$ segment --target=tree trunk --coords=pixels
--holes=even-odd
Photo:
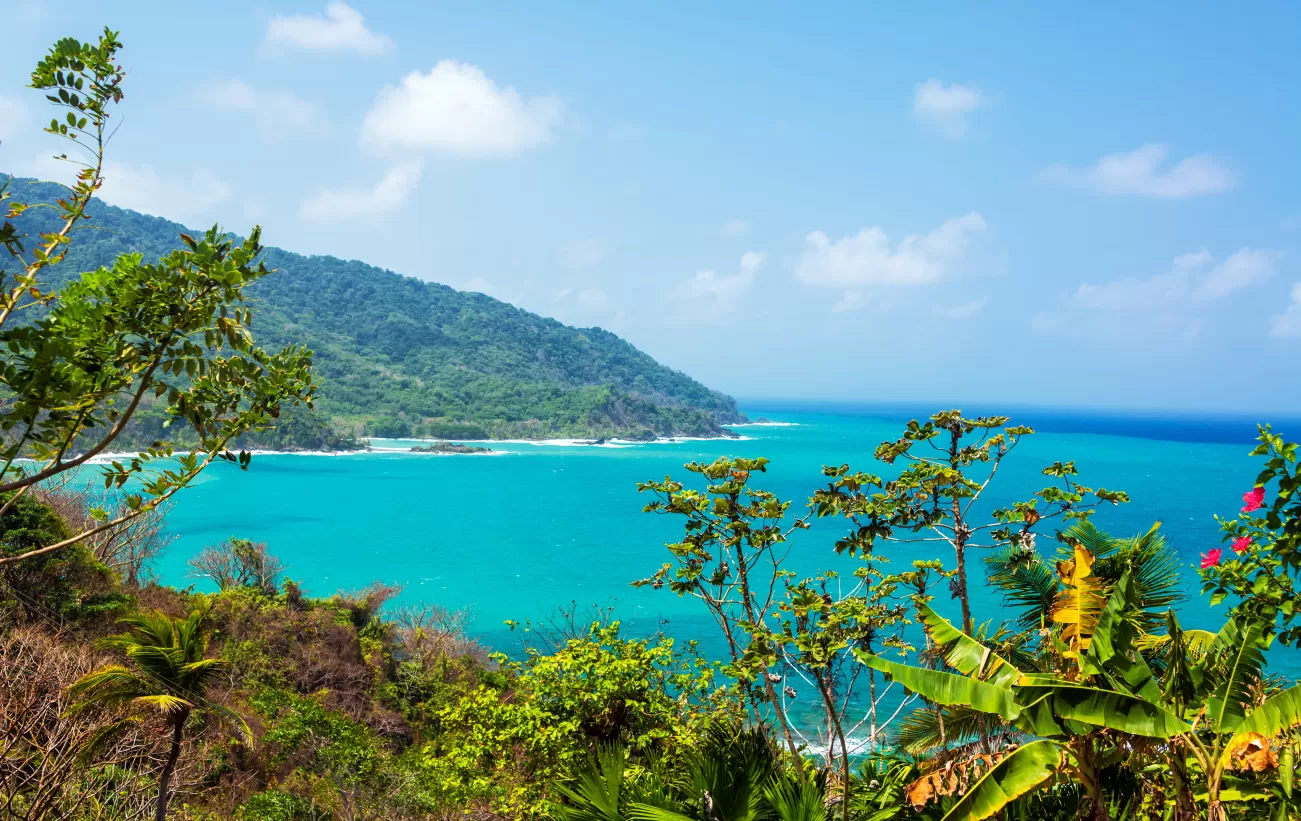
[[[1080,777],[1080,781],[1086,793],[1086,800],[1088,804],[1087,814],[1082,816],[1090,821],[1110,821],[1109,815],[1099,781],[1099,776],[1090,739],[1081,736],[1076,750],[1077,771]]]
[[[970,636],[974,634],[974,624],[969,601],[967,577],[965,559],[965,539],[960,526],[955,541],[955,554],[957,569],[957,577],[958,595],[960,599],[964,632]],[[953,506],[957,507],[956,500]]]
[[[166,821],[167,809],[171,779],[180,754],[183,729],[185,723],[188,718],[188,711],[179,714],[173,720],[172,742],[168,758],[160,774],[159,779],[155,821]]]
[[[1176,745],[1170,764],[1174,791],[1174,809],[1171,821],[1195,821],[1197,814],[1193,798],[1192,786],[1188,778],[1187,761],[1181,749]]]
[[[964,522],[960,498],[954,497],[951,504],[954,534],[954,541],[957,578],[957,590],[962,609],[963,631],[969,635],[973,635],[974,627],[969,601],[968,586],[965,559],[965,546],[970,534]],[[951,439],[949,453],[949,466],[960,473],[958,456],[962,430],[961,425],[957,424],[950,429]]]
[[[742,544],[736,547],[737,568],[744,610],[749,621],[755,625],[762,625],[764,613],[756,612],[755,604],[751,591],[748,574],[749,570]],[[798,748],[781,702],[769,676],[767,669],[761,671],[765,694],[785,737],[793,759],[798,760]],[[731,499],[734,511],[739,503],[737,496],[733,495]]]

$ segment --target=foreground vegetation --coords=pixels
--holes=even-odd
[[[711,659],[665,635],[629,636],[617,621],[570,612],[545,625],[516,625],[524,642],[514,657],[487,652],[467,634],[467,617],[432,605],[389,607],[399,589],[382,586],[314,598],[288,577],[268,546],[237,538],[202,550],[190,563],[216,594],[151,582],[151,563],[165,547],[168,502],[213,461],[251,462],[232,443],[309,422],[316,391],[311,352],[292,344],[272,354],[253,344],[245,287],[271,281],[255,230],[242,242],[214,230],[151,263],[132,252],[80,277],[54,277],[101,181],[105,123],[123,78],[115,33],[94,44],[60,41],[32,77],[66,115],[46,130],[92,146],[76,187],[52,208],[59,220],[32,237],[17,222],[32,206],[11,201],[0,238],[7,256],[0,324],[4,464],[0,472],[0,819],[310,820],[550,818],[590,821],[898,819],[1284,819],[1301,817],[1294,781],[1301,689],[1268,672],[1270,647],[1301,641],[1294,596],[1301,565],[1301,486],[1295,445],[1263,426],[1255,451],[1263,466],[1235,518],[1221,520],[1226,546],[1202,554],[1203,594],[1228,611],[1217,633],[1186,629],[1178,620],[1180,558],[1159,531],[1110,536],[1091,521],[1100,506],[1128,503],[1127,493],[1084,485],[1072,461],[1044,466],[1046,486],[1029,498],[988,510],[1000,466],[1034,430],[1003,417],[967,418],[954,409],[915,422],[875,451],[881,474],[828,465],[801,507],[760,488],[766,459],[727,459],[685,466],[692,479],[645,482],[646,512],[680,518],[684,536],[637,585],[698,600],[724,637],[725,658]],[[831,569],[804,577],[786,559],[805,531],[835,529]],[[103,466],[104,492],[88,489],[86,460],[124,439],[133,421],[151,434],[140,456]],[[979,621],[971,590],[983,582],[1003,595],[1005,622]],[[946,593],[959,617],[940,616]]]

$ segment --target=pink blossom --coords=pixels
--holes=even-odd
[[[1241,512],[1248,513],[1253,512],[1263,506],[1265,491],[1263,487],[1257,487],[1248,492],[1243,495],[1244,506]]]
[[[1221,557],[1223,551],[1219,548],[1215,548],[1202,556],[1200,566],[1202,570],[1219,564]]]
[[[1248,537],[1243,537],[1233,541],[1232,548],[1235,553],[1242,554],[1249,550],[1252,545],[1252,540]]]

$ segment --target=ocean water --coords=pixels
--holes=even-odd
[[[167,526],[177,538],[159,566],[164,582],[205,588],[206,581],[188,576],[186,560],[203,546],[234,536],[263,541],[288,564],[288,574],[315,596],[359,588],[375,580],[404,586],[398,601],[426,601],[473,611],[473,629],[489,645],[509,651],[519,646],[502,621],[544,618],[559,606],[611,606],[630,629],[701,640],[704,651],[723,657],[718,632],[698,603],[665,590],[633,589],[628,583],[655,571],[667,558],[663,543],[681,537],[681,519],[640,512],[650,494],[638,494],[637,482],[669,476],[689,480],[682,464],[725,456],[769,457],[769,471],[751,481],[791,502],[795,516],[821,482],[821,465],[848,463],[856,469],[890,472],[871,458],[878,443],[897,437],[906,419],[927,413],[925,408],[763,402],[746,403],[746,412],[785,424],[736,427],[741,440],[692,440],[643,444],[493,443],[494,456],[424,455],[403,452],[412,442],[376,441],[392,451],[339,455],[257,455],[249,471],[217,465],[179,497]],[[1115,534],[1139,534],[1158,521],[1183,558],[1188,599],[1179,609],[1185,626],[1218,629],[1225,614],[1198,595],[1193,567],[1199,553],[1221,544],[1212,514],[1232,515],[1259,470],[1248,454],[1256,430],[1248,419],[1100,414],[1024,409],[1011,415],[1037,429],[1005,462],[989,494],[993,504],[1024,498],[1046,484],[1040,470],[1055,460],[1076,460],[1084,484],[1128,491],[1133,502],[1098,512],[1096,524]],[[794,536],[790,562],[797,571],[810,574],[822,568],[853,569],[829,549],[844,525],[824,519]],[[970,566],[976,621],[1008,618],[997,593],[985,587],[978,554]],[[897,568],[916,558],[952,557],[929,545],[885,551]],[[1278,647],[1271,655],[1272,668],[1294,677],[1301,672],[1301,654]],[[956,618],[956,604],[942,594],[939,609]],[[1279,431],[1301,436],[1301,424],[1275,424]]]

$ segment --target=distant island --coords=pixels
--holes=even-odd
[[[464,440],[567,438],[653,440],[659,438],[736,436],[722,425],[747,422],[733,399],[659,363],[618,336],[599,328],[573,328],[488,297],[401,275],[362,263],[268,248],[264,262],[279,272],[253,286],[255,339],[270,350],[292,341],[312,347],[321,390],[316,409],[290,411],[273,432],[241,441],[244,447],[277,450],[342,450],[363,448],[365,437]],[[149,263],[179,246],[183,225],[95,201],[87,211],[96,230],[81,232],[64,261],[49,270],[56,286],[86,271],[110,265],[120,253],[139,252]],[[166,421],[146,403],[119,444],[125,447],[146,446]],[[58,185],[14,177],[11,191],[18,202],[54,202],[66,192]],[[33,207],[14,223],[32,236],[53,227],[53,210]]]
[[[413,446],[409,450],[414,453],[441,454],[485,454],[495,452],[488,448],[444,441],[440,441],[426,445]]]

